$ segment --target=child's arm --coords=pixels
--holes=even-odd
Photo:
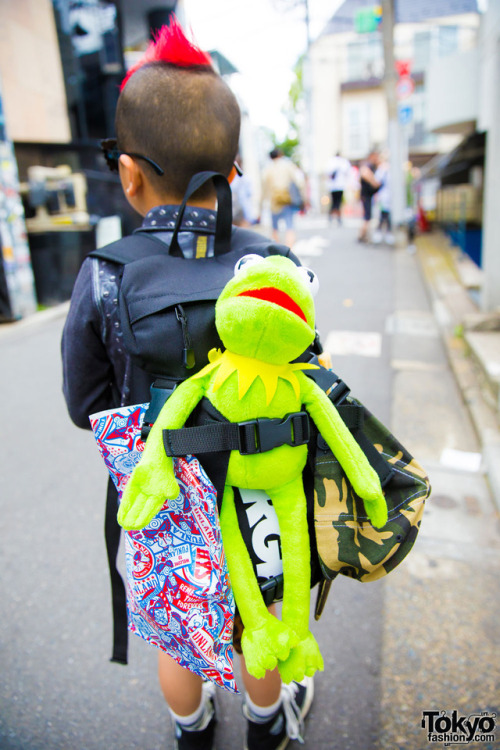
[[[385,525],[387,521],[387,507],[378,475],[369,463],[365,455],[341,418],[337,410],[328,397],[314,381],[302,373],[299,373],[303,402],[322,436],[327,443],[344,470],[355,491],[363,500],[368,514],[374,526],[379,528]]]
[[[139,463],[135,468],[124,490],[118,514],[118,522],[125,529],[140,529],[147,525],[162,507],[166,499],[175,499],[179,493],[179,487],[175,476],[172,458],[166,455],[163,443],[163,430],[181,428],[205,392],[208,376],[201,378],[190,378],[177,387],[164,405],[149,434],[143,454]]]
[[[70,417],[77,426],[84,429],[90,429],[89,414],[109,409],[118,404],[119,400],[116,393],[122,384],[111,385],[114,381],[114,371],[102,338],[103,325],[101,315],[93,295],[93,266],[98,261],[89,258],[85,260],[76,279],[72,294],[70,307],[63,331],[61,345],[63,372],[63,392]]]

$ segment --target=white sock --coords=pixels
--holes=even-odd
[[[245,701],[247,708],[252,716],[261,721],[264,722],[276,714],[280,707],[282,702],[281,695],[274,704],[265,707],[257,706],[251,699],[247,692],[245,695]]]
[[[171,709],[170,710],[171,715],[175,722],[187,728],[198,724],[202,718],[205,711],[206,705],[205,697],[203,694],[200,704],[196,711],[189,715],[184,716],[178,715]]]

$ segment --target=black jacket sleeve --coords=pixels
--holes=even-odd
[[[115,406],[117,401],[117,390],[113,382],[113,367],[108,357],[103,339],[104,335],[102,318],[95,297],[92,270],[93,259],[87,259],[83,263],[73,289],[69,313],[64,327],[62,339],[63,391],[70,417],[75,424],[82,428],[90,429],[88,415]]]

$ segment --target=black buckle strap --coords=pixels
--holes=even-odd
[[[287,415],[284,419],[274,418],[252,420],[238,424],[239,452],[243,455],[249,455],[266,452],[282,445],[287,444],[293,447],[305,444],[309,441],[310,434],[309,419],[307,413],[303,411]]]
[[[143,424],[141,430],[141,440],[146,441],[150,431],[163,406],[172,393],[178,383],[162,379],[158,379],[150,386],[151,400],[144,416]]]
[[[308,370],[304,373],[315,382],[328,396],[333,403],[337,406],[343,402],[350,392],[350,388],[347,385],[337,374],[321,365],[317,356],[314,356],[307,359],[307,363],[318,365],[318,369]]]
[[[294,447],[307,444],[310,437],[310,427],[307,412],[303,411],[288,414],[283,419],[275,418],[267,418],[251,420],[240,423],[214,422],[200,426],[163,430],[163,440],[166,454],[171,457],[191,454],[195,455],[222,451],[237,450],[243,455],[251,455],[265,452],[286,444]]]
[[[350,393],[350,389],[344,381],[339,378],[329,387],[325,390],[326,394],[330,399],[334,405],[340,405],[349,394]]]

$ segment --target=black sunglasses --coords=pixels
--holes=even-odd
[[[109,138],[100,140],[100,147],[104,155],[107,166],[112,172],[119,173],[118,164],[119,158],[122,154],[141,159],[147,162],[159,176],[164,176],[164,170],[154,161],[148,157],[134,152],[126,152],[119,149],[117,145],[117,139],[113,138]],[[243,176],[243,171],[236,161],[234,163],[234,168],[239,176]]]
[[[120,155],[126,155],[135,158],[144,160],[153,168],[157,175],[162,176],[164,175],[164,170],[154,161],[148,157],[134,152],[126,152],[119,149],[115,138],[101,139],[100,146],[105,158],[108,168],[113,172],[118,172],[118,163]]]

